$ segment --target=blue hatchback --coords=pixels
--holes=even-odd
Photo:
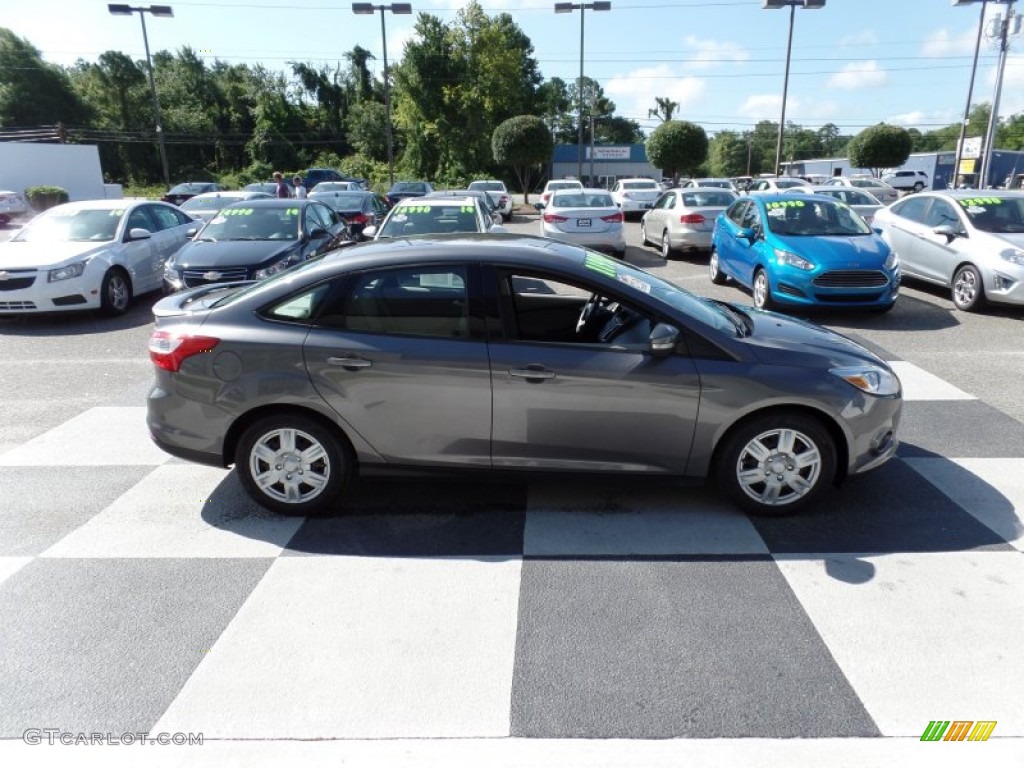
[[[782,306],[864,307],[885,310],[892,308],[898,294],[900,278],[898,256],[848,205],[830,197],[810,194],[748,195],[739,199],[716,218],[709,269],[712,282],[722,284],[731,278],[751,290],[755,306],[766,309]]]

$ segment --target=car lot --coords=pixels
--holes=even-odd
[[[253,509],[230,473],[170,461],[149,443],[143,424],[152,366],[146,354],[153,298],[143,297],[118,319],[81,314],[0,319],[0,480],[6,495],[0,558],[0,608],[8,619],[1,652],[0,727],[13,743],[32,722],[84,731],[204,731],[210,752],[239,739],[315,739],[323,749],[383,749],[424,749],[424,738],[495,760],[581,747],[568,739],[600,739],[595,758],[629,765],[640,751],[654,764],[673,765],[674,750],[709,749],[705,756],[779,754],[779,764],[808,764],[800,750],[831,749],[819,763],[839,766],[848,754],[880,742],[914,748],[985,748],[985,760],[1024,734],[1024,667],[1020,657],[1021,537],[1024,413],[1017,385],[1024,373],[1020,310],[956,311],[945,291],[911,284],[888,315],[847,312],[802,315],[856,337],[894,361],[909,388],[899,460],[836,493],[810,518],[763,521],[732,512],[710,493],[646,485],[559,482],[539,485],[370,481],[341,518],[287,519]],[[700,293],[732,301],[750,299],[732,286],[713,286],[702,254],[665,260],[639,242],[639,223],[629,222],[625,259]],[[990,744],[924,745],[916,743],[930,719],[963,716],[999,721]],[[509,229],[535,234],[537,217],[515,215]]]

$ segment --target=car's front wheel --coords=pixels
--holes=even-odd
[[[821,423],[809,416],[793,412],[775,412],[756,417],[736,427],[727,437],[718,454],[716,471],[719,483],[727,495],[744,510],[757,515],[781,515],[793,513],[813,503],[832,481],[836,472],[837,452],[833,439]]]
[[[646,220],[642,220],[640,227],[640,233],[641,245],[644,246],[648,245],[649,241],[646,230]]]
[[[771,295],[771,289],[769,280],[767,274],[764,269],[759,268],[755,273],[752,286],[752,295],[754,306],[760,309],[769,310],[774,307],[774,302]]]
[[[925,185],[921,182],[917,182],[914,184],[913,191],[915,192],[919,192],[923,190]]]
[[[975,265],[967,264],[960,267],[954,275],[952,286],[952,299],[956,307],[963,311],[974,311],[980,309],[985,304],[983,279]]]
[[[333,508],[348,482],[354,464],[350,447],[330,430],[314,419],[300,414],[289,413],[261,418],[246,429],[237,445],[235,464],[243,487],[251,498],[266,508],[288,515],[312,516],[322,514]]]
[[[670,237],[669,230],[665,229],[662,235],[661,244],[661,255],[666,260],[670,259],[673,252]]]
[[[116,316],[123,315],[128,309],[132,299],[132,289],[129,277],[122,269],[115,267],[107,271],[101,283],[100,294],[100,313],[106,316]]]
[[[728,280],[728,276],[720,270],[719,257],[716,248],[712,247],[709,260],[709,274],[711,282],[717,285],[724,285]]]

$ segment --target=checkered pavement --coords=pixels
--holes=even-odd
[[[343,516],[316,520],[281,518],[249,503],[232,473],[177,461],[150,445],[142,407],[94,407],[0,454],[0,738],[0,752],[25,765],[45,754],[20,742],[24,729],[50,727],[72,732],[202,732],[208,751],[156,754],[167,762],[257,765],[254,750],[272,762],[353,760],[351,764],[666,765],[680,759],[726,765],[778,755],[779,764],[850,764],[851,746],[905,750],[905,765],[921,758],[919,738],[930,719],[997,720],[985,759],[1024,757],[1024,535],[1024,425],[908,362],[894,361],[906,395],[900,456],[872,475],[849,482],[805,517],[751,520],[708,491],[647,482],[491,483],[361,480]]]

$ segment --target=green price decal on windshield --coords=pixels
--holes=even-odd
[[[974,198],[967,198],[959,200],[960,205],[965,208],[989,205],[998,205],[1002,204],[1003,200],[1002,198],[992,197],[976,197]]]
[[[805,203],[801,200],[788,200],[784,201],[778,201],[768,202],[764,205],[769,210],[778,208],[795,207],[804,207]]]

